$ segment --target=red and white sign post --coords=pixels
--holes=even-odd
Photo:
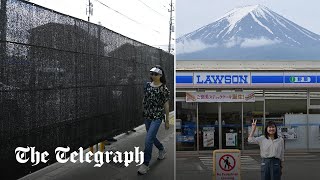
[[[241,163],[240,159],[241,155],[240,150],[228,149],[222,149],[220,150],[215,150],[213,153],[213,180],[240,180],[241,178],[240,170],[241,168]]]

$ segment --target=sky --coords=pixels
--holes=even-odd
[[[96,0],[91,0],[93,7],[93,14],[90,18],[90,22],[97,24],[101,23],[102,26],[133,39],[158,48],[168,51],[169,35],[169,26],[170,14],[168,10],[170,7],[170,0],[98,0],[107,6],[103,5]],[[54,10],[65,14],[85,20],[88,20],[88,15],[86,15],[86,11],[89,0],[28,0],[31,2]],[[111,8],[119,12],[118,13],[110,9]],[[171,37],[174,39],[174,32]]]
[[[217,20],[229,11],[237,7],[259,4],[263,5],[275,12],[303,27],[315,33],[320,35],[320,20],[319,22],[320,12],[319,8],[320,6],[320,0],[305,0],[307,1],[299,0],[176,0],[176,38],[193,31],[201,27],[211,23]]]

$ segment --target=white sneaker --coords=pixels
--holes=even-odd
[[[164,150],[159,150],[159,154],[158,159],[160,160],[164,159],[167,153],[166,149],[162,149]]]
[[[147,172],[150,168],[144,164],[142,164],[138,170],[138,174],[139,174],[143,175],[147,173]]]

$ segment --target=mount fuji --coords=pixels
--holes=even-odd
[[[266,7],[261,5],[252,5],[233,9],[222,17],[214,22],[182,36],[177,39],[177,60],[320,60],[320,35],[314,33],[300,26],[278,14]]]

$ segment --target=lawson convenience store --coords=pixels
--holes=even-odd
[[[196,62],[177,61],[176,84],[176,138],[178,151],[202,151],[220,149],[240,149],[244,150],[259,149],[257,145],[249,144],[247,141],[248,134],[251,130],[251,123],[253,118],[258,120],[257,125],[258,127],[255,136],[259,136],[263,134],[265,123],[271,120],[275,121],[278,126],[278,130],[285,139],[285,149],[316,150],[320,150],[320,71],[315,70],[312,65],[299,64],[283,62],[277,62],[265,63],[265,66],[247,63],[247,67],[232,67],[228,64],[219,62],[220,67],[213,66],[214,62],[204,62],[200,61]]]

